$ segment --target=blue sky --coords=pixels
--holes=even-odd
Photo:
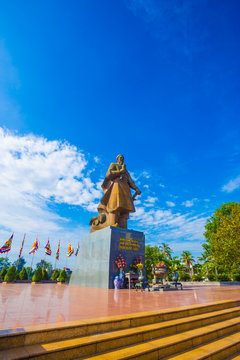
[[[239,46],[240,28],[238,17],[240,6],[238,1],[171,0],[165,1],[150,0],[26,1],[12,1],[0,3],[0,167],[1,171],[0,190],[0,235],[2,244],[13,230],[15,234],[10,260],[16,258],[24,232],[28,233],[23,255],[31,262],[28,251],[38,233],[42,249],[36,254],[36,261],[43,257],[43,247],[48,237],[55,253],[59,237],[62,245],[60,265],[65,264],[67,242],[71,241],[74,248],[89,229],[89,221],[101,196],[100,185],[109,165],[120,152],[124,154],[127,167],[143,193],[136,204],[137,211],[129,222],[129,227],[146,232],[146,243],[157,244],[168,242],[178,256],[184,250],[189,250],[196,256],[200,255],[205,221],[222,202],[239,200],[240,178],[240,143],[239,139],[240,89],[240,50]],[[75,259],[69,259],[68,263],[71,267]]]

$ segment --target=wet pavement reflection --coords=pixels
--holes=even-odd
[[[0,304],[1,308],[0,317],[0,329],[16,328],[31,325],[54,323],[115,315],[132,313],[178,307],[201,303],[231,299],[236,300],[240,299],[240,286],[185,286],[183,290],[164,292],[137,292],[134,290],[111,290],[91,288],[85,288],[73,286],[52,284],[0,284]]]

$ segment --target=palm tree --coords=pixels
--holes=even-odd
[[[204,250],[200,257],[198,257],[198,260],[206,265],[206,274],[209,275],[209,265],[214,264],[215,272],[216,275],[218,275],[218,271],[216,263],[215,263],[213,258],[208,248],[208,244],[204,244],[202,245],[204,249]],[[207,246],[204,246],[205,245]]]
[[[183,251],[181,255],[181,260],[183,261],[191,276],[192,278],[193,274],[193,262],[195,261],[193,257],[192,258],[192,254],[188,251]]]
[[[174,256],[171,260],[170,270],[175,271],[180,270],[182,269],[182,265],[180,259],[179,260],[178,256]]]
[[[159,246],[159,249],[161,253],[169,259],[171,259],[171,254],[173,250],[171,249],[167,243],[161,243],[163,244]]]

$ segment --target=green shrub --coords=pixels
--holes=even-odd
[[[239,273],[237,274],[233,274],[233,281],[240,281],[240,274]]]
[[[49,280],[48,273],[46,270],[47,269],[43,270],[42,279],[45,280]]]
[[[190,281],[191,277],[190,277],[189,273],[188,273],[184,271],[180,271],[179,274],[179,280],[182,281]]]
[[[42,278],[42,268],[40,267],[38,267],[33,276],[32,281],[35,282],[41,282]]]
[[[15,266],[11,266],[8,270],[4,278],[4,281],[7,282],[14,282],[12,281],[16,280],[17,276],[17,271]]]
[[[200,274],[194,274],[192,280],[195,281],[200,281],[198,282],[202,281],[202,275]]]
[[[19,275],[20,280],[28,280],[28,275],[25,267],[24,266]]]
[[[223,274],[218,274],[217,277],[217,281],[230,281],[229,276],[230,275],[226,274],[222,273]]]
[[[4,280],[4,278],[7,273],[7,268],[4,267],[0,273],[0,279],[3,280]]]
[[[209,281],[216,281],[216,275],[214,274],[208,274],[207,277]]]
[[[59,282],[66,282],[67,278],[67,275],[65,270],[62,270],[59,277]]]
[[[57,281],[58,278],[60,274],[60,272],[57,268],[53,273],[51,277],[51,280]]]

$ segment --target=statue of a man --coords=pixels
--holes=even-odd
[[[90,223],[91,227],[91,232],[95,231],[108,226],[115,226],[123,228],[127,228],[127,221],[129,217],[129,212],[135,212],[135,208],[133,202],[136,196],[141,194],[141,192],[135,184],[130,175],[126,169],[126,165],[122,163],[125,161],[123,155],[118,155],[116,159],[118,163],[112,163],[109,167],[104,181],[103,182],[102,187],[104,194],[103,198],[102,198],[98,207],[99,216],[92,218]],[[132,197],[131,189],[135,190],[135,193]]]

